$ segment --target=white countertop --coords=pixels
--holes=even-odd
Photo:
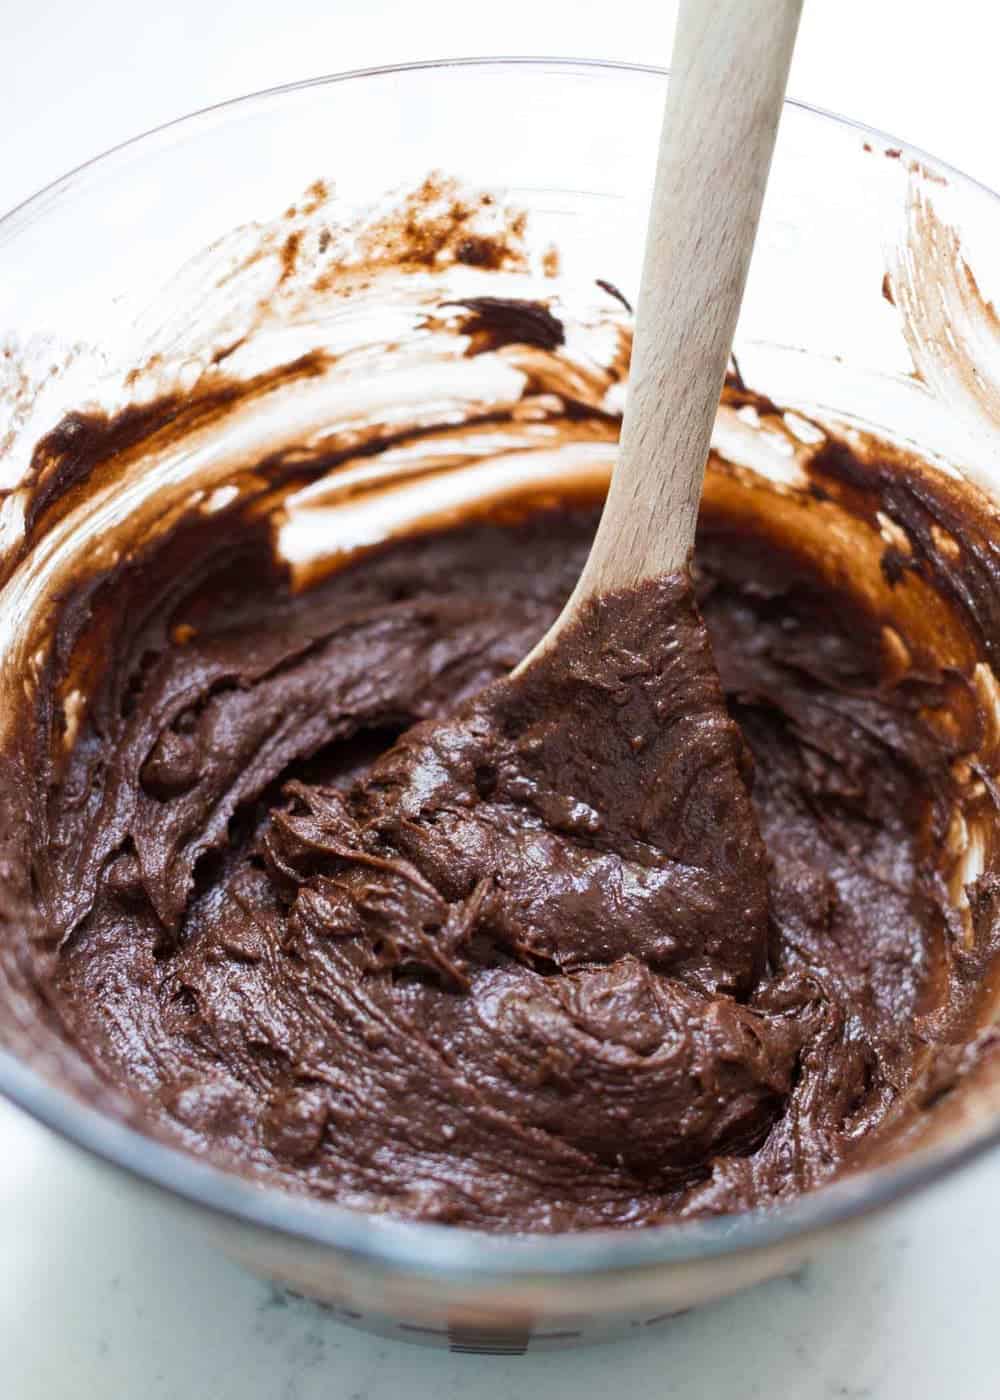
[[[10,1400],[309,1400],[395,1400],[428,1397],[499,1400],[545,1391],[547,1400],[596,1400],[609,1394],[725,1400],[747,1397],[993,1400],[1000,1391],[994,1347],[1000,1288],[1000,1153],[879,1222],[861,1239],[839,1243],[800,1277],[673,1320],[663,1332],[628,1346],[512,1359],[455,1356],[393,1344],[346,1330],[310,1304],[285,1300],[232,1266],[14,1110],[0,1103],[0,1395]],[[631,0],[508,0],[501,10],[460,0],[432,0],[421,6],[390,0],[174,0],[151,8],[120,0],[46,0],[42,5],[0,0],[4,78],[0,88],[0,212],[110,144],[191,109],[277,83],[370,64],[473,53],[562,54],[666,62],[674,4]],[[790,85],[791,94],[871,123],[942,156],[995,188],[1000,187],[996,66],[1000,22],[980,0],[809,0]]]
[[[839,1242],[802,1274],[679,1317],[639,1342],[516,1358],[455,1355],[391,1342],[347,1329],[312,1304],[285,1298],[176,1226],[175,1217],[140,1199],[14,1110],[0,1103],[0,1393],[8,1400],[425,1400],[516,1400],[543,1392],[547,1400],[597,1400],[612,1394],[627,1400],[750,1400],[997,1400],[996,1319],[1000,1290],[1000,1156],[995,1155],[879,1222],[858,1239]]]

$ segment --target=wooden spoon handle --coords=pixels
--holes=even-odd
[[[773,150],[802,0],[681,0],[648,232],[620,453],[596,539],[571,604],[684,567],[690,558],[710,437],[741,302]]]

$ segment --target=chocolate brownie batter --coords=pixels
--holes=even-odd
[[[553,621],[580,571],[597,519],[600,491],[579,482],[501,510],[483,508],[352,553],[302,587],[276,553],[270,519],[291,491],[351,458],[343,447],[268,464],[261,495],[210,513],[176,514],[145,548],[122,552],[54,599],[48,649],[5,737],[1,1016],[52,1032],[45,1052],[79,1090],[156,1135],[260,1181],[361,1208],[490,1229],[549,1231],[651,1223],[770,1204],[825,1182],[904,1134],[994,1044],[984,1025],[997,945],[995,661],[1000,643],[994,518],[984,499],[880,444],[823,437],[804,465],[802,484],[778,489],[716,457],[710,465],[694,571],[599,601],[516,678],[508,674]],[[39,448],[36,530],[42,532],[143,440],[184,435],[241,396],[150,406],[133,419],[78,419]],[[565,392],[554,402],[546,375],[565,353],[562,323],[550,307],[481,299],[469,314],[470,356],[530,349],[533,379],[504,422],[545,423],[550,441],[613,439],[615,416]],[[726,403],[777,421],[780,410],[733,381]],[[397,425],[391,443],[365,443],[366,463],[407,444]],[[12,918],[19,889],[36,917]]]

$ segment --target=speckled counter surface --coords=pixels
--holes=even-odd
[[[388,1342],[344,1328],[317,1306],[288,1298],[232,1265],[155,1203],[149,1204],[7,1105],[0,1105],[0,1391],[7,1400],[363,1400],[508,1400],[538,1393],[550,1400],[601,1400],[609,1394],[693,1400],[740,1400],[755,1396],[792,1400],[874,1397],[886,1400],[994,1400],[1000,1390],[996,1319],[1000,1293],[1000,1154],[996,1154],[830,1250],[801,1275],[670,1321],[632,1344],[545,1355],[505,1358],[452,1355]]]

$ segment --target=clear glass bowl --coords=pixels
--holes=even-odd
[[[635,66],[541,59],[450,62],[351,74],[267,92],[197,114],[135,140],[70,174],[0,221],[0,330],[16,348],[7,361],[35,365],[48,417],[86,402],[101,376],[133,364],[168,283],[182,350],[186,315],[195,323],[200,307],[177,267],[238,226],[270,218],[322,174],[336,179],[335,209],[363,209],[392,188],[412,188],[433,168],[506,194],[529,212],[534,240],[559,245],[564,276],[604,277],[627,292],[635,290],[666,74]],[[799,1266],[830,1236],[959,1166],[1000,1139],[1000,1085],[974,1084],[928,1138],[899,1160],[831,1185],[779,1211],[629,1232],[533,1238],[489,1238],[463,1229],[379,1219],[260,1188],[150,1140],[53,1086],[41,1064],[0,1049],[0,1090],[32,1115],[147,1190],[158,1190],[250,1267],[331,1304],[342,1318],[401,1339],[505,1353],[626,1335],[695,1304]],[[744,378],[782,403],[821,419],[863,423],[972,478],[1000,498],[1000,342],[989,301],[1000,284],[1000,203],[989,191],[906,145],[800,105],[787,104],[736,347]],[[24,385],[0,368],[0,488],[15,484],[26,438]],[[0,987],[0,1045],[8,1042]]]

